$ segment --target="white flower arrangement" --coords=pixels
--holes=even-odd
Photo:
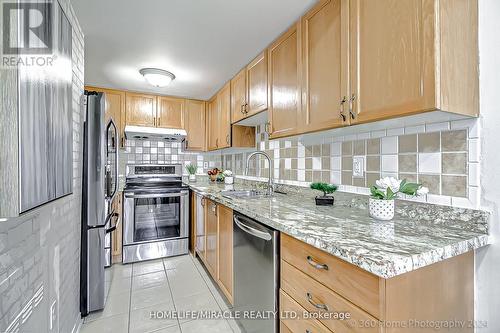
[[[382,200],[393,200],[401,193],[412,196],[420,196],[428,194],[429,190],[427,187],[422,186],[422,184],[414,183],[410,183],[405,180],[407,179],[400,180],[393,177],[385,177],[376,181],[376,185],[371,187],[371,194],[372,198]]]
[[[233,176],[233,172],[230,170],[225,170],[223,173],[225,177],[231,177]]]

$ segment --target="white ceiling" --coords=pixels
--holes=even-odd
[[[208,99],[227,81],[316,2],[315,0],[131,0],[71,0],[85,35],[85,84],[111,88],[148,92],[202,99]],[[138,71],[142,67],[156,67],[173,72],[177,77],[167,88],[155,88],[148,85]]]

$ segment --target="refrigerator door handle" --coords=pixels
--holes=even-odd
[[[105,227],[110,220],[110,219],[114,217],[118,217],[120,215],[114,211],[107,216],[105,221],[104,224],[96,225],[92,226],[88,226],[88,229],[94,229],[101,228],[105,228]]]

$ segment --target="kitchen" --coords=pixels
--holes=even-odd
[[[500,47],[497,36],[500,7],[495,0],[342,0],[250,2],[162,2],[56,0],[32,7],[20,2],[2,4],[2,19],[30,9],[47,19],[41,31],[13,19],[3,26],[2,55],[21,58],[41,45],[11,47],[29,30],[51,49],[38,58],[54,53],[55,67],[38,69],[1,62],[0,135],[4,140],[0,170],[0,332],[385,332],[498,332],[500,320],[491,310],[498,306],[498,216],[499,180],[493,166],[498,164],[495,129],[500,125],[496,100]]]

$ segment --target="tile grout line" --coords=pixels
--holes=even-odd
[[[217,301],[217,299],[211,289],[208,285],[207,281],[205,279],[202,275],[199,268],[197,266],[194,262],[195,259],[196,261],[196,257],[191,257],[191,255],[189,255],[191,260],[193,263],[195,267],[208,289],[213,298],[214,298],[215,302],[219,308],[219,309],[221,312],[223,311],[220,305]],[[233,333],[235,333],[233,329],[229,323],[226,319],[224,320],[229,327]],[[210,278],[212,277],[208,276],[209,279],[212,279]],[[230,310],[229,308],[228,306],[228,310]]]
[[[177,311],[177,308],[175,300],[170,283],[170,282],[165,264],[164,259],[162,259],[162,263],[165,275],[166,275],[167,282],[172,301],[174,307],[174,311],[178,312]],[[177,317],[177,325],[179,329],[180,333],[182,333],[182,329],[178,316]]]

